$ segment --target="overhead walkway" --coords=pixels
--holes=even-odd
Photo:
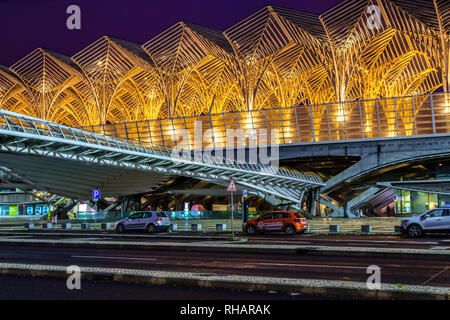
[[[92,189],[101,189],[102,197],[124,195],[151,191],[175,176],[185,176],[226,185],[232,177],[237,185],[258,192],[299,203],[306,189],[320,187],[324,185],[318,176],[267,166],[243,163],[212,157],[205,154],[201,157],[192,157],[187,153],[175,154],[166,147],[151,146],[117,137],[109,137],[0,109],[0,166],[4,166],[19,176],[32,182],[49,192],[76,199],[90,199]]]

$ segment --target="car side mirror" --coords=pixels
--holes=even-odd
[[[421,221],[426,220],[429,216],[429,214],[427,214],[423,215],[420,219]]]

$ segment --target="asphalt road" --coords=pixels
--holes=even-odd
[[[267,254],[257,253],[218,253],[213,251],[199,252],[147,250],[81,248],[62,248],[54,247],[22,246],[18,244],[14,246],[0,246],[0,262],[54,265],[71,265],[101,267],[111,267],[168,271],[185,271],[212,274],[231,274],[293,278],[366,281],[369,276],[366,271],[368,266],[377,264],[381,269],[381,282],[386,283],[391,283],[442,286],[450,287],[450,260],[442,258],[434,259],[417,257],[409,258],[329,256]]]
[[[423,238],[415,239],[411,239],[405,236],[399,236],[389,235],[385,236],[373,235],[360,236],[356,235],[318,235],[312,234],[288,236],[281,234],[263,234],[265,235],[244,236],[248,241],[244,243],[253,244],[306,245],[315,246],[332,246],[386,248],[406,248],[450,250],[450,236],[439,234],[430,234]],[[60,239],[78,241],[93,241],[97,240],[114,242],[117,241],[131,241],[152,242],[156,240],[162,240],[165,242],[178,242],[189,243],[207,241],[219,241],[221,242],[229,240],[229,234],[220,234],[168,233],[147,234],[146,232],[130,232],[122,235],[118,235],[114,232],[95,232],[91,231],[87,232],[63,232],[53,231],[35,232],[24,231],[26,232],[6,232],[0,233],[0,239],[25,239],[29,240],[36,239],[56,240]]]

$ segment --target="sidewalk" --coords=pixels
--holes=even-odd
[[[400,287],[394,284],[382,283],[380,289],[372,290],[367,287],[366,283],[351,281],[344,281],[288,278],[236,275],[195,273],[191,272],[177,272],[114,268],[82,267],[81,274],[84,279],[93,279],[100,278],[112,281],[146,283],[154,285],[176,285],[235,289],[246,290],[269,291],[319,295],[383,300],[388,299],[410,299],[449,300],[450,289],[445,287],[406,285]],[[7,274],[67,278],[67,266],[51,265],[38,265],[6,263],[0,263],[0,273]]]
[[[390,217],[388,218],[363,218],[359,219],[337,218],[321,218],[309,219],[309,232],[314,233],[329,233],[329,225],[340,225],[340,233],[361,233],[361,225],[372,225],[372,233],[383,234],[394,234],[394,226],[399,226],[402,218]],[[192,219],[190,220],[172,220],[172,223],[177,225],[177,231],[192,231],[191,224],[201,224],[201,231],[216,232],[216,224],[226,224],[226,231],[231,232],[231,221],[227,219]],[[13,219],[8,219],[9,221],[0,220],[0,230],[26,230],[24,225],[30,221],[25,220],[14,221]],[[62,230],[61,223],[71,223],[71,229],[76,230],[82,230],[81,225],[82,221],[74,220],[59,220],[57,225],[52,224],[52,229]],[[242,219],[235,219],[234,224],[234,231],[242,231]],[[102,222],[90,223],[90,230],[100,230]],[[30,222],[35,224],[35,229],[42,229],[42,224],[49,221],[32,221]],[[113,227],[114,222],[106,222],[111,224]]]

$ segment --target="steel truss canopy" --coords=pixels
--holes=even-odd
[[[311,105],[311,112],[324,115],[327,111],[323,103],[371,99],[429,93],[441,87],[445,93],[450,91],[450,2],[446,0],[344,0],[339,4],[320,15],[267,5],[224,31],[184,22],[175,24],[142,45],[106,36],[102,37],[70,58],[45,49],[38,48],[8,68],[0,66],[0,108],[75,127],[110,123],[190,116],[236,111],[249,111],[306,105]]]
[[[256,191],[298,203],[306,189],[324,185],[318,176],[266,166],[249,164],[211,157],[206,154],[193,157],[185,153],[178,154],[166,148],[155,147],[145,148],[143,144],[105,136],[32,117],[0,109],[0,166],[5,167],[18,176],[35,184],[49,192],[74,199],[89,199],[93,189],[101,189],[102,197],[124,195],[151,191],[174,176],[184,176],[224,184],[234,179],[237,184]]]

